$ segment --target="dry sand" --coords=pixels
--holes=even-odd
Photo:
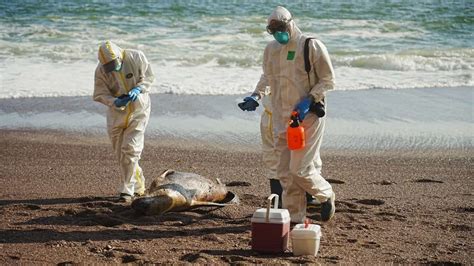
[[[207,145],[182,141],[177,139],[147,139],[141,164],[149,180],[169,168],[220,178],[223,182],[242,181],[239,186],[228,187],[241,198],[242,205],[219,208],[202,208],[191,211],[146,217],[135,214],[129,205],[115,202],[118,170],[109,142],[104,136],[97,136],[40,131],[1,130],[0,145],[1,171],[0,180],[2,184],[0,206],[0,264],[46,264],[138,263],[209,263],[216,264],[239,263],[289,264],[312,263],[410,263],[473,264],[473,244],[472,221],[474,207],[472,188],[473,164],[472,150],[458,151],[365,151],[323,150],[323,175],[332,183],[337,195],[335,219],[322,226],[321,248],[317,257],[309,256],[295,257],[290,251],[280,255],[266,255],[253,252],[250,247],[250,217],[255,209],[264,205],[269,189],[259,151],[242,150],[226,145]]]

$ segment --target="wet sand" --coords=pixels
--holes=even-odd
[[[403,148],[415,150],[430,148],[462,149],[472,146],[472,109],[473,87],[461,87],[459,88],[432,88],[393,90],[387,89],[344,91],[332,91],[327,101],[328,119],[326,125],[323,148],[342,149],[378,149],[389,150]],[[178,95],[177,94],[150,94],[152,104],[150,119],[147,129],[148,136],[157,137],[167,136],[202,141],[218,141],[240,145],[260,145],[259,122],[263,108],[259,108],[254,112],[243,112],[236,106],[246,95]],[[0,129],[8,129],[31,128],[45,130],[58,130],[94,134],[106,134],[106,107],[102,104],[92,101],[91,96],[72,96],[70,97],[43,97],[9,99],[0,99]]]
[[[0,130],[1,183],[0,204],[0,264],[39,264],[146,263],[208,263],[217,264],[240,263],[258,264],[343,263],[453,263],[473,264],[473,239],[472,222],[474,208],[472,188],[473,162],[472,149],[456,150],[386,150],[376,151],[323,149],[323,175],[332,183],[337,195],[335,219],[322,226],[321,247],[318,256],[293,256],[291,250],[278,256],[254,253],[250,247],[250,217],[256,208],[264,206],[269,188],[259,151],[225,144],[213,144],[170,138],[147,138],[141,164],[149,180],[169,168],[220,178],[224,183],[243,181],[228,188],[240,197],[242,205],[219,208],[200,208],[190,211],[148,217],[135,214],[129,205],[115,202],[118,170],[108,139],[103,135],[65,133],[61,131]]]

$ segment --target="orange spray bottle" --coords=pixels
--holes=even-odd
[[[296,150],[304,148],[305,144],[305,135],[303,126],[300,125],[298,112],[294,111],[293,111],[290,118],[289,125],[287,129],[287,142],[289,150]]]

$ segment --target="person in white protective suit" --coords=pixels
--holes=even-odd
[[[312,67],[309,73],[305,72],[304,49],[306,39],[310,36],[305,36],[296,25],[289,11],[279,5],[268,18],[267,30],[276,39],[268,43],[264,51],[263,66],[263,72],[254,92],[251,96],[244,98],[244,102],[239,105],[243,110],[254,111],[258,105],[258,100],[264,96],[266,87],[270,87],[271,95],[273,134],[273,141],[278,160],[276,174],[281,183],[283,190],[283,207],[289,210],[292,223],[303,223],[306,218],[306,191],[322,203],[321,208],[321,221],[329,221],[335,213],[335,195],[330,184],[321,175],[321,167],[320,148],[323,136],[326,118],[317,116],[315,110],[316,106],[327,105],[326,92],[334,88],[334,72],[328,52],[324,44],[318,39],[309,39],[309,60]],[[289,151],[286,139],[286,131],[291,112],[297,111],[305,131],[305,148]]]
[[[131,49],[122,49],[110,41],[105,41],[100,45],[98,55],[99,63],[95,71],[95,83],[93,99],[109,107],[107,113],[107,131],[113,147],[119,162],[121,173],[120,196],[119,201],[130,202],[134,196],[145,194],[145,179],[139,163],[144,144],[144,133],[148,123],[151,107],[149,94],[150,88],[155,78],[151,67],[143,52]]]

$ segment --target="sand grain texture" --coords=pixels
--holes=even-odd
[[[324,176],[330,180],[337,194],[337,211],[334,220],[322,226],[321,248],[318,257],[308,256],[295,257],[289,252],[279,255],[261,255],[250,250],[250,217],[256,208],[264,206],[269,187],[258,151],[249,152],[198,145],[185,145],[178,140],[147,140],[141,164],[149,180],[168,168],[221,178],[241,199],[242,205],[219,208],[200,208],[189,211],[158,216],[139,216],[128,205],[115,202],[118,168],[106,137],[40,131],[2,130],[0,140],[1,175],[0,226],[0,264],[13,264],[138,263],[211,263],[215,264],[244,263],[296,263],[363,263],[371,262],[394,263],[455,263],[472,264],[473,237],[472,228],[473,208],[472,156],[469,151],[427,151],[421,152],[380,151],[376,152],[336,151],[323,150]]]

